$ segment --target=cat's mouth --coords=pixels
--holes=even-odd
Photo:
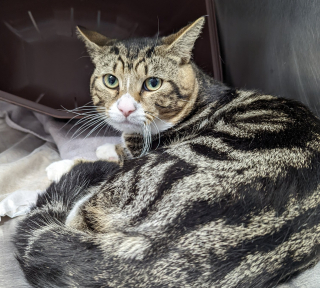
[[[143,126],[143,123],[141,123],[135,119],[129,119],[127,118],[123,120],[118,122],[118,125],[131,126],[139,127]]]
[[[143,134],[143,130],[146,125],[145,123],[146,119],[144,111],[140,104],[133,105],[135,110],[131,111],[126,111],[130,108],[134,109],[128,105],[127,106],[123,105],[118,107],[118,103],[115,102],[108,111],[108,123],[116,129],[123,132],[130,133],[136,133]]]
[[[125,120],[120,123],[123,124],[129,124],[139,126],[141,126],[135,123],[133,123],[127,119],[125,119]]]
[[[136,119],[127,119],[129,118],[123,119],[116,119],[112,118],[109,120],[109,124],[118,130],[123,132],[132,133],[142,133],[143,122],[142,124],[141,122]]]

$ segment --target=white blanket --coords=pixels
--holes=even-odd
[[[113,129],[108,129],[108,133],[103,132],[98,135],[93,133],[88,137],[86,137],[92,129],[82,130],[77,130],[84,126],[77,125],[75,121],[67,124],[62,121],[56,120],[50,117],[36,113],[26,109],[3,102],[0,102],[0,217],[6,215],[12,217],[21,215],[26,213],[31,203],[35,202],[38,193],[44,190],[50,183],[46,175],[45,168],[53,162],[63,159],[67,159],[82,158],[92,160],[96,160],[95,151],[97,147],[107,143],[111,143],[116,144],[120,142],[120,138]]]

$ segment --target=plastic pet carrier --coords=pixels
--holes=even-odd
[[[154,1],[144,0],[137,1],[121,0],[116,1],[102,0],[47,0],[0,0],[0,99],[43,113],[59,118],[70,118],[75,116],[62,110],[62,106],[69,109],[84,105],[90,101],[89,82],[93,67],[83,44],[75,35],[75,26],[80,25],[99,32],[111,38],[123,39],[128,37],[155,36],[158,32],[160,37],[177,31],[187,24],[204,15],[208,15],[205,28],[200,39],[196,43],[194,54],[194,59],[200,67],[217,79],[222,80],[213,1],[177,0],[173,1],[169,0]]]

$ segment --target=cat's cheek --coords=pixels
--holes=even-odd
[[[100,98],[96,96],[93,96],[92,99],[94,105],[98,105],[100,101]]]

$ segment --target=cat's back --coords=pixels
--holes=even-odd
[[[209,104],[199,115],[194,137],[173,145],[167,154],[176,156],[194,170],[181,177],[181,200],[189,210],[179,221],[194,232],[185,234],[185,241],[192,243],[204,241],[201,245],[208,245],[212,240],[210,256],[206,259],[215,267],[215,271],[219,276],[221,287],[232,287],[255,278],[260,280],[251,287],[268,285],[285,275],[316,262],[317,256],[311,261],[310,255],[317,255],[320,233],[320,189],[318,176],[320,171],[319,120],[301,103],[291,100],[262,94],[252,91],[241,91],[230,90],[227,101]]]
[[[198,111],[188,125],[184,124],[180,132],[182,136],[171,140],[168,146],[170,153],[176,154],[188,161],[195,161],[200,165],[211,167],[218,165],[220,170],[223,164],[229,165],[233,163],[233,169],[237,169],[236,164],[268,170],[281,166],[279,169],[283,169],[288,166],[292,168],[313,167],[312,159],[317,162],[319,155],[320,121],[309,109],[299,102],[292,100],[259,93],[254,91],[236,90],[231,89],[218,101],[214,101]]]

